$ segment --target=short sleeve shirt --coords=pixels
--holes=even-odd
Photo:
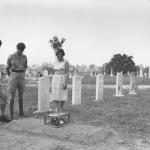
[[[27,59],[26,55],[22,54],[21,56],[17,55],[17,53],[13,53],[15,54],[10,55],[7,61],[7,67],[8,69],[23,70],[25,71],[27,67]]]

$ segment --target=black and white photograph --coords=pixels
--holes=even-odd
[[[0,0],[0,150],[150,150],[150,0]]]

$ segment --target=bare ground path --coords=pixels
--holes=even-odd
[[[44,123],[42,119],[29,118],[25,118],[23,119],[15,120],[7,124],[1,123],[0,124],[0,150],[150,150],[150,144],[144,143],[140,139],[136,141],[129,140],[125,139],[122,138],[122,136],[112,129],[108,127],[104,127],[104,128],[78,124],[70,124],[60,128],[56,128],[52,127],[49,125],[44,125]]]

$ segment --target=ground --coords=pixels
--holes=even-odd
[[[65,110],[71,114],[71,120],[70,124],[64,127],[60,128],[55,128],[48,125],[44,125],[44,120],[43,118],[44,114],[32,114],[37,108],[37,84],[32,84],[32,86],[28,84],[24,97],[24,104],[25,112],[29,114],[29,118],[18,118],[18,104],[16,100],[15,105],[15,120],[10,123],[0,123],[0,150],[57,150],[94,150],[98,149],[103,150],[150,150],[150,89],[137,89],[137,95],[128,95],[129,90],[127,88],[123,90],[124,97],[117,98],[113,96],[115,93],[115,88],[104,88],[104,99],[101,101],[95,101],[95,84],[84,84],[82,88],[82,104],[75,106],[71,105],[71,88],[69,88],[69,100],[65,106]]]

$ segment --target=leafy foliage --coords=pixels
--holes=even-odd
[[[127,74],[129,72],[136,72],[136,68],[137,69],[133,60],[133,56],[129,56],[125,54],[121,55],[122,54],[115,54],[111,59],[109,63],[106,64],[105,70],[107,74],[110,74],[111,70],[112,69],[113,69],[113,73],[116,74],[117,72],[121,72],[121,70],[123,74]]]

